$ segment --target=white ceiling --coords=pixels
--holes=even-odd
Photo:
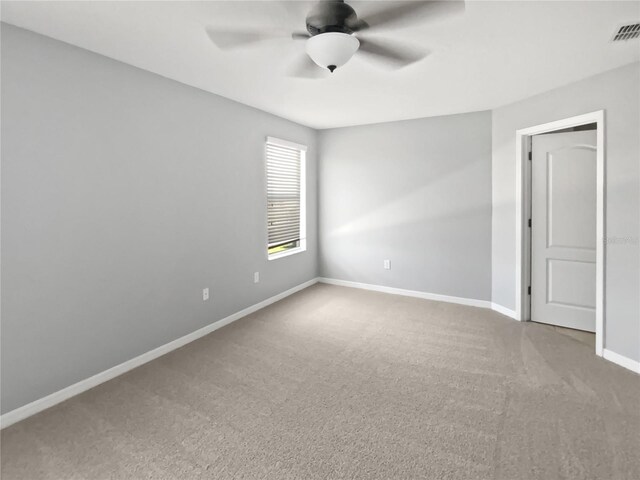
[[[640,59],[640,40],[611,44],[612,34],[619,25],[640,21],[640,1],[505,2],[467,1],[463,14],[433,21],[422,21],[410,26],[368,32],[368,38],[386,39],[426,48],[432,53],[420,62],[400,70],[388,71],[366,62],[357,55],[345,66],[326,78],[315,80],[290,78],[286,70],[304,51],[304,41],[295,42],[286,37],[231,51],[219,51],[204,33],[207,26],[272,28],[284,31],[304,30],[306,13],[314,3],[305,1],[149,2],[28,2],[2,1],[1,16],[3,21],[61,40],[161,75],[241,102],[315,128],[327,128],[491,109]],[[362,19],[382,7],[377,1],[355,1],[350,2]]]

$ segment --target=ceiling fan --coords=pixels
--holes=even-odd
[[[359,18],[354,9],[342,0],[322,0],[315,4],[306,17],[306,31],[291,33],[291,39],[306,41],[306,54],[297,65],[293,76],[303,77],[316,76],[320,71],[316,65],[333,73],[338,68],[347,63],[356,52],[366,58],[378,61],[391,68],[397,68],[409,65],[423,59],[429,52],[420,46],[400,45],[394,42],[371,40],[362,33],[374,31],[380,27],[403,26],[410,22],[429,20],[464,11],[464,1],[435,1],[379,2],[384,7],[363,19]],[[209,27],[206,31],[212,42],[221,49],[229,49],[289,35],[283,32],[276,32],[265,30],[230,30]]]

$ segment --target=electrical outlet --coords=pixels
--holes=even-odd
[[[254,283],[259,283],[260,279],[260,275],[259,272],[254,272]]]
[[[203,300],[204,301],[210,300],[209,299],[209,288],[204,288],[202,292]]]
[[[385,259],[383,265],[384,265],[384,269],[389,270],[390,270],[390,261],[389,259]]]

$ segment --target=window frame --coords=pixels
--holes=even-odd
[[[307,242],[306,235],[307,231],[306,224],[307,214],[306,210],[307,202],[306,194],[307,194],[306,162],[307,146],[279,138],[275,137],[267,136],[264,145],[264,172],[265,210],[265,235],[266,239],[265,244],[266,259],[270,261],[304,252],[307,250]],[[267,156],[267,145],[268,143],[289,148],[294,148],[300,152],[300,237],[298,246],[280,252],[269,254],[269,236],[268,231],[269,227],[268,220],[269,203],[268,190],[268,180],[269,174]]]

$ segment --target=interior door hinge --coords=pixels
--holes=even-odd
[[[529,151],[528,154],[528,160],[531,161],[532,159],[532,151]]]
[[[532,226],[532,220],[530,219],[528,219],[528,227],[531,228]]]
[[[528,286],[528,295],[531,295],[531,286]]]

